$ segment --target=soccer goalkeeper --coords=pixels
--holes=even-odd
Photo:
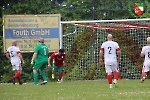
[[[42,38],[40,38],[38,46],[37,44],[34,50],[34,53],[32,57],[31,64],[34,64],[33,69],[33,74],[34,82],[34,86],[37,86],[38,84],[38,70],[40,70],[40,72],[44,81],[40,84],[43,85],[47,83],[46,76],[44,69],[46,68],[48,60],[48,52],[49,52],[48,48],[44,43],[44,39]]]

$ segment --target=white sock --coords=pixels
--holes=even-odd
[[[113,89],[113,85],[111,84],[109,84],[111,89],[112,87]]]

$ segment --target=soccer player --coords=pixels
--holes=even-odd
[[[31,64],[35,64],[33,66],[33,72],[34,84],[32,85],[37,86],[38,84],[38,70],[41,74],[43,79],[43,82],[40,84],[43,85],[47,83],[46,75],[44,70],[46,67],[48,63],[48,55],[49,51],[48,48],[44,43],[44,38],[40,38],[38,46],[37,44],[34,50],[34,53],[32,57]]]
[[[114,73],[114,79],[113,83],[116,84],[117,84],[117,81],[119,76],[119,72],[118,63],[120,60],[121,53],[118,43],[113,41],[113,37],[112,34],[108,34],[107,39],[109,41],[107,41],[101,44],[103,45],[101,46],[99,55],[100,59],[100,63],[104,62],[103,61],[102,57],[104,53],[104,58],[105,70],[107,74],[107,77],[110,89],[111,88],[113,88],[112,81],[112,73]]]
[[[145,56],[145,59],[143,65],[142,71],[142,75],[140,76],[142,76],[141,81],[142,84],[146,78],[147,75],[150,70],[150,37],[148,37],[147,40],[147,46],[143,46],[140,56],[143,57]]]
[[[15,83],[15,79],[17,79],[19,83],[19,85],[20,85],[24,84],[21,82],[21,78],[20,78],[22,70],[21,62],[22,60],[22,64],[26,64],[25,63],[21,54],[20,51],[19,47],[17,47],[17,41],[15,40],[12,41],[12,46],[9,47],[6,52],[6,56],[10,61],[12,65],[12,69],[15,73],[13,77],[12,76],[12,81],[14,85]]]
[[[56,78],[55,77],[55,72],[58,71],[59,71],[59,74],[57,83],[60,83],[61,80],[63,75],[64,67],[66,65],[65,62],[65,50],[63,49],[59,49],[59,51],[54,52],[48,59],[48,66],[51,67],[50,60],[53,59],[52,72],[52,79]]]

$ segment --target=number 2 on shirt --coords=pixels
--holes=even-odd
[[[108,51],[109,49],[108,54],[112,54],[111,51],[112,48],[109,46],[108,49]]]

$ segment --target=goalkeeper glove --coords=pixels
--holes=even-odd
[[[31,64],[34,64],[34,59],[32,59],[31,62]]]

